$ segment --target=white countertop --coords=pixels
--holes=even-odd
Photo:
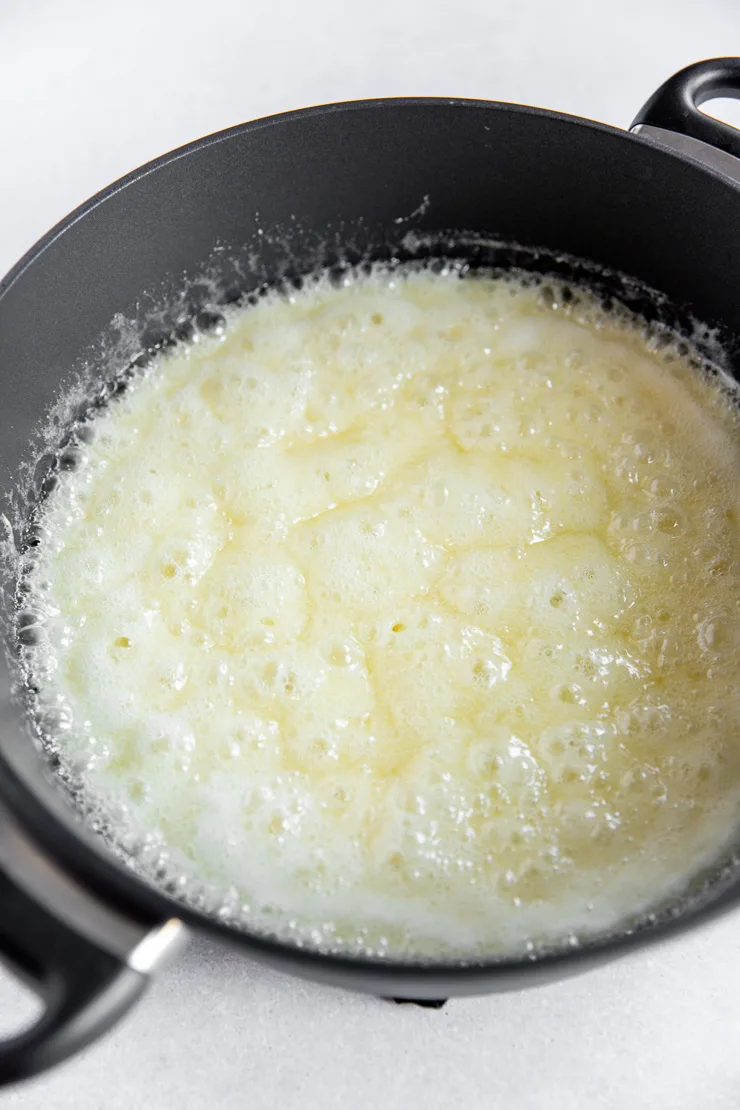
[[[346,0],[229,0],[208,4],[185,0],[0,0],[0,272],[4,272],[40,234],[83,199],[136,165],[191,139],[256,116],[323,101],[406,94],[471,96],[543,105],[626,126],[642,102],[668,75],[693,60],[740,51],[740,5],[729,0],[626,0],[608,5],[597,0],[378,0],[361,4]],[[54,1073],[0,1096],[0,1104],[20,1110],[185,1110],[192,1108],[441,1110],[476,1107],[534,1110],[736,1110],[740,1104],[740,918],[739,913],[693,935],[562,984],[521,993],[451,1001],[441,1012],[402,1007],[292,979],[256,966],[235,952],[199,940],[155,982],[142,1004],[109,1036]],[[24,1000],[8,976],[0,970],[0,1034],[14,1028]]]

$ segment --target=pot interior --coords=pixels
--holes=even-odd
[[[495,271],[515,268],[545,274],[587,288],[683,335],[712,356],[721,344],[726,368],[740,378],[740,308],[734,292],[740,279],[740,207],[737,188],[683,160],[611,129],[537,111],[472,102],[404,101],[329,107],[258,122],[205,140],[137,172],[69,218],[21,262],[0,290],[0,360],[6,429],[0,448],[0,469],[15,549],[28,541],[27,523],[47,487],[69,419],[83,414],[57,402],[76,380],[82,406],[99,386],[125,382],[137,366],[195,326],[206,328],[216,320],[218,307],[247,299],[263,288],[294,283],[322,268],[336,272],[365,262],[461,258],[471,266]],[[135,899],[152,914],[171,910],[170,900],[123,868],[79,818],[79,812],[30,726],[16,681],[12,641],[0,679],[5,704],[0,759],[5,765],[3,793],[32,830],[72,868],[101,884],[118,900]],[[725,868],[692,908],[734,900],[733,876]],[[207,897],[201,890],[185,908],[193,919],[206,924]],[[4,583],[6,616],[14,609],[11,546]],[[650,924],[655,931],[676,915],[672,912]]]

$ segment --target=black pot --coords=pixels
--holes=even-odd
[[[631,134],[584,120],[526,107],[464,100],[406,99],[332,105],[261,120],[209,137],[151,163],[102,192],[59,224],[19,262],[0,287],[0,357],[2,396],[0,485],[12,489],[36,426],[73,370],[105,346],[120,362],[138,353],[115,335],[115,314],[159,328],[139,339],[142,350],[159,343],[200,310],[212,291],[198,278],[216,275],[221,297],[231,299],[265,282],[294,278],[320,265],[340,265],[366,258],[408,257],[418,250],[461,253],[482,264],[526,266],[582,279],[681,329],[691,314],[719,331],[740,375],[740,133],[698,112],[697,104],[713,96],[740,96],[740,58],[693,65],[666,83],[639,113]],[[740,884],[718,885],[699,907],[623,935],[535,959],[426,964],[325,955],[229,929],[191,905],[181,905],[143,882],[114,857],[74,811],[37,744],[13,686],[12,658],[0,673],[0,952],[45,1000],[44,1016],[30,1030],[0,1044],[0,1084],[35,1073],[61,1060],[106,1029],[139,996],[155,963],[187,925],[241,945],[254,957],[297,974],[384,996],[421,1000],[521,987],[576,972],[723,912],[740,901]]]

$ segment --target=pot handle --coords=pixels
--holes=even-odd
[[[13,970],[41,997],[44,1007],[42,1014],[30,1028],[0,1042],[0,1086],[41,1072],[63,1060],[109,1028],[142,993],[146,983],[145,976],[79,935],[46,912],[8,880],[7,876],[0,874],[0,949]]]
[[[184,931],[176,918],[163,923],[141,922],[109,906],[62,869],[29,840],[10,814],[3,808],[0,812],[0,959],[41,998],[44,1010],[33,1025],[10,1038],[0,1038],[0,1087],[39,1073],[66,1059],[108,1030],[143,993],[151,970]]]
[[[740,99],[740,57],[728,57],[702,61],[689,66],[668,79],[650,98],[635,117],[630,129],[690,155],[740,181],[740,166],[731,159],[740,159],[740,130],[709,116],[700,110],[700,105],[709,100],[723,97]]]

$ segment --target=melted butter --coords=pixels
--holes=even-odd
[[[504,280],[380,272],[336,288],[321,282],[290,298],[274,296],[232,316],[225,332],[164,357],[99,418],[83,461],[50,498],[34,582],[48,617],[34,661],[46,695],[62,707],[60,741],[66,759],[84,768],[91,787],[118,797],[198,874],[247,900],[257,924],[270,915],[318,943],[396,953],[494,953],[609,928],[679,892],[733,837],[740,794],[738,715],[740,453],[736,417],[718,389],[674,353],[657,355],[639,328],[583,302],[554,308],[537,290]]]

